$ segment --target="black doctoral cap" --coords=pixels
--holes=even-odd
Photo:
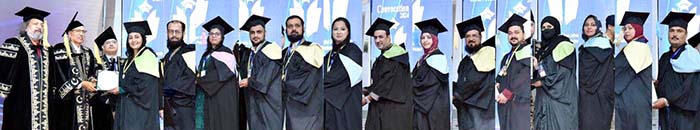
[[[623,26],[627,24],[633,23],[643,25],[645,22],[649,14],[650,13],[644,12],[638,12],[626,11],[622,18],[621,23],[620,25]]]
[[[522,28],[520,29],[524,29],[524,27],[523,25],[527,20],[521,16],[517,15],[518,14],[513,14],[508,20],[504,22],[504,24],[499,27],[499,31],[501,31],[505,33],[508,33],[508,28],[510,28],[512,26],[517,26]]]
[[[457,24],[456,25],[459,32],[459,34],[461,38],[465,38],[466,32],[470,31],[471,30],[476,30],[480,32],[484,31],[484,26],[482,21],[481,16],[476,16],[478,17],[475,17]]]
[[[245,23],[240,29],[240,30],[249,31],[252,26],[261,25],[264,27],[265,27],[265,24],[269,22],[271,19],[266,17],[255,15],[253,15],[249,17]]]
[[[374,36],[374,32],[378,30],[383,30],[387,32],[388,35],[390,32],[390,28],[396,23],[391,22],[391,21],[381,18],[377,18],[365,34],[366,35],[370,36]]]
[[[687,29],[688,22],[695,16],[695,14],[687,13],[670,12],[663,20],[661,23],[661,24],[665,24],[669,26],[669,28],[672,27],[680,27],[686,29]]]
[[[222,33],[221,35],[224,35],[234,30],[234,28],[227,23],[224,19],[219,16],[216,17],[203,25],[201,26],[204,28],[208,31],[210,31],[214,28],[218,28]]]
[[[50,13],[45,11],[29,7],[26,7],[24,8],[18,12],[15,13],[16,16],[20,16],[23,17],[23,21],[26,22],[30,20],[31,19],[37,19],[43,21],[44,21],[44,18],[48,16]]]
[[[446,32],[447,30],[436,17],[431,19],[418,22],[414,24],[423,32],[421,33],[429,33],[435,35],[436,35],[439,33]]]

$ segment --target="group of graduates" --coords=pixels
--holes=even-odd
[[[577,48],[569,38],[561,34],[561,25],[556,18],[549,16],[543,18],[540,25],[541,31],[541,41],[536,41],[525,37],[524,32],[533,30],[525,30],[524,26],[535,26],[521,16],[514,14],[498,29],[508,35],[508,41],[512,46],[501,62],[502,68],[496,78],[498,110],[501,129],[531,129],[544,130],[577,129],[586,130],[593,129],[602,130],[611,128],[614,119],[614,128],[623,130],[634,129],[652,129],[652,109],[659,109],[659,128],[666,130],[684,129],[682,130],[700,129],[700,114],[696,114],[700,107],[700,46],[700,35],[696,34],[686,42],[688,34],[688,24],[695,14],[671,12],[660,23],[668,26],[669,51],[660,56],[658,63],[658,79],[652,79],[652,56],[649,41],[644,35],[643,26],[650,13],[626,11],[619,26],[623,27],[620,38],[624,39],[626,44],[622,45],[616,41],[614,15],[606,17],[606,34],[600,30],[604,27],[595,15],[587,16],[582,27],[581,37],[585,42]],[[530,112],[531,91],[534,91],[534,111]],[[614,52],[616,47],[621,48],[619,53]],[[654,100],[652,95],[657,95]]]
[[[577,48],[566,36],[561,35],[560,24],[556,18],[548,16],[541,21],[542,41],[536,42],[525,36],[525,26],[529,26],[526,19],[514,13],[498,30],[507,33],[511,49],[502,59],[497,74],[495,37],[483,40],[484,25],[480,16],[456,24],[457,31],[463,40],[467,54],[460,61],[450,95],[447,56],[438,49],[438,34],[448,30],[435,18],[414,23],[420,30],[420,44],[424,52],[411,70],[408,53],[403,43],[392,43],[390,30],[395,23],[378,17],[364,34],[373,38],[374,44],[381,52],[372,65],[370,86],[362,87],[362,50],[350,40],[350,22],[341,16],[332,22],[332,49],[326,54],[319,44],[304,39],[304,20],[296,15],[288,16],[283,26],[284,37],[291,43],[284,48],[266,39],[266,24],[272,19],[252,14],[240,29],[249,33],[250,47],[237,43],[231,48],[224,46],[225,35],[236,30],[222,18],[218,16],[201,26],[207,31],[205,50],[197,64],[194,45],[183,42],[186,24],[175,19],[167,23],[167,40],[164,44],[169,50],[160,60],[157,55],[147,44],[146,37],[152,34],[147,21],[125,22],[124,27],[128,33],[126,57],[116,55],[120,44],[110,26],[94,40],[96,46],[91,49],[84,44],[86,27],[73,17],[64,33],[64,41],[52,46],[47,42],[45,18],[51,13],[28,6],[16,13],[24,19],[18,36],[5,40],[0,49],[0,96],[5,97],[2,129],[14,130],[29,129],[125,129],[160,129],[161,119],[164,129],[181,130],[227,130],[231,129],[272,130],[360,130],[444,130],[451,129],[450,111],[452,103],[457,109],[457,125],[460,130],[481,130],[494,128],[497,111],[501,129],[610,129],[614,110],[615,129],[651,129],[651,108],[660,110],[661,129],[700,129],[700,77],[700,49],[697,35],[686,42],[688,23],[694,14],[672,12],[660,23],[668,26],[671,48],[659,58],[658,80],[652,80],[652,54],[643,33],[643,25],[649,13],[639,12],[626,12],[622,20],[625,44],[616,55],[613,15],[606,19],[606,34],[600,30],[603,26],[596,16],[588,15],[582,27],[583,45]],[[368,104],[369,108],[363,127],[362,107]],[[533,116],[530,111],[531,93],[535,92]],[[108,71],[117,75],[110,80]],[[652,99],[652,94],[658,95],[658,99]]]
[[[301,17],[294,15],[287,18],[284,27],[286,39],[292,43],[283,49],[276,43],[267,41],[265,25],[271,19],[253,14],[240,29],[249,32],[251,47],[235,44],[231,50],[223,43],[225,35],[235,29],[222,18],[217,17],[202,25],[207,32],[207,46],[198,64],[195,60],[195,46],[182,41],[186,26],[182,21],[174,20],[167,23],[167,53],[160,59],[147,43],[146,37],[152,34],[147,21],[125,22],[124,27],[128,34],[126,56],[122,57],[117,54],[119,43],[111,27],[104,30],[95,40],[93,49],[85,45],[84,37],[88,29],[74,17],[64,32],[64,41],[52,46],[46,41],[47,24],[44,19],[51,13],[38,9],[26,7],[15,14],[23,18],[21,30],[17,36],[7,39],[0,47],[0,66],[5,74],[0,77],[0,95],[5,99],[2,129],[160,129],[161,119],[164,129],[184,130],[197,129],[217,130],[221,129],[288,130],[354,130],[363,128],[362,106],[369,104],[369,110],[364,129],[450,129],[450,97],[448,85],[447,57],[439,50],[437,34],[448,30],[436,19],[430,19],[415,24],[422,29],[421,42],[425,52],[412,72],[409,72],[408,53],[402,45],[392,43],[389,30],[394,23],[379,17],[366,34],[375,38],[375,42],[382,53],[372,66],[372,83],[370,87],[361,88],[362,52],[358,46],[350,41],[350,21],[341,17],[333,21],[332,34],[332,49],[324,55],[320,44],[304,40],[304,22]],[[465,128],[492,128],[494,122],[493,105],[492,82],[479,82],[483,80],[493,79],[493,64],[470,61],[464,65],[463,75],[480,74],[479,78],[461,80],[455,83],[459,87],[473,90],[456,92],[452,95],[461,99],[453,100],[468,117],[460,117],[460,121],[474,120],[473,123],[460,124]],[[489,45],[482,48],[480,40],[472,40],[469,48],[475,53],[473,59],[494,61],[493,39]],[[462,29],[476,30],[478,36],[468,35],[473,38],[479,38],[484,28],[480,20],[473,20]]]

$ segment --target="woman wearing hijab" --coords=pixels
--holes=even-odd
[[[357,130],[362,129],[362,107],[363,103],[362,98],[361,76],[362,68],[361,64],[362,52],[356,44],[350,42],[350,35],[351,33],[349,21],[345,18],[342,17],[335,19],[332,25],[332,50],[324,56],[325,73],[324,82],[325,104],[325,129],[330,130]]]
[[[602,27],[601,23],[596,16],[588,15],[585,20],[582,29],[582,37],[585,42],[582,46],[578,48],[579,52],[579,88],[579,129],[584,130],[606,130],[610,129],[613,114],[614,102],[614,86],[613,56],[614,50],[611,43],[600,30]]]
[[[197,130],[229,130],[239,128],[238,119],[238,97],[239,90],[235,58],[231,50],[227,47],[223,46],[224,35],[234,30],[233,28],[220,17],[218,16],[202,26],[209,32],[207,40],[207,46],[206,50],[202,56],[197,69],[197,75],[198,79],[195,100],[195,126]]]
[[[153,50],[146,46],[146,35],[152,35],[149,27],[147,21],[141,21],[139,22],[133,22],[123,23],[128,33],[128,45],[127,54],[128,58],[120,76],[120,87],[115,91],[111,91],[112,94],[119,95],[119,99],[116,106],[116,111],[114,127],[115,130],[133,130],[142,129],[155,130],[160,129],[159,122],[159,80],[160,77],[158,60]]]
[[[649,14],[644,12],[634,12],[626,11],[620,25],[623,26],[624,38],[627,43],[622,49],[620,53],[614,58],[615,88],[615,128],[623,130],[651,129],[651,99],[652,67],[651,69],[652,60],[649,45],[646,45],[648,41],[643,34],[643,25]]]
[[[413,86],[415,96],[414,117],[415,120],[414,129],[419,130],[445,130],[450,128],[450,107],[448,81],[447,57],[438,49],[438,33],[447,31],[447,29],[435,18],[423,21],[416,23],[416,24],[421,30],[420,43],[424,50],[424,54],[416,64],[412,72]]]
[[[560,34],[560,24],[558,20],[551,16],[547,16],[542,21],[541,27],[542,33],[542,41],[540,49],[533,64],[536,72],[533,76],[534,81],[533,85],[536,89],[535,110],[534,120],[533,124],[535,129],[540,130],[565,130],[578,129],[578,94],[576,86],[576,58],[574,44],[566,37]]]

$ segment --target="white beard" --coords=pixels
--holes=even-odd
[[[31,34],[33,33],[27,33],[28,37],[33,40],[40,40],[44,37],[43,36],[41,33],[37,33]]]

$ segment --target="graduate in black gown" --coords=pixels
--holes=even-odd
[[[46,38],[47,28],[44,18],[51,13],[44,11],[29,7],[25,7],[14,15],[23,17],[22,26],[18,35],[7,39],[0,46],[0,87],[0,97],[4,99],[3,118],[2,129],[8,130],[41,129],[50,129],[49,120],[53,117],[54,113],[49,111],[50,104],[52,105],[55,88],[51,87],[49,83],[55,79],[48,73],[53,73],[55,64],[49,62],[53,60],[48,41],[41,39]]]
[[[446,32],[447,30],[439,21],[436,17],[431,19],[422,21],[414,24],[422,31],[420,37],[420,42],[423,49],[424,53],[416,64],[412,72],[412,85],[415,96],[414,115],[414,129],[419,130],[444,130],[450,128],[450,94],[448,86],[448,75],[447,58],[439,49],[438,33]]]
[[[118,92],[111,91],[114,94],[118,94],[120,99],[116,106],[116,111],[114,127],[115,130],[126,130],[143,129],[156,130],[160,129],[159,122],[159,101],[160,77],[159,61],[153,50],[146,46],[146,35],[152,35],[147,21],[138,21],[123,23],[128,33],[128,40],[127,59],[121,71]]]
[[[621,52],[616,56],[614,61],[615,71],[615,129],[629,130],[634,129],[648,129],[652,128],[651,121],[651,109],[652,70],[651,66],[652,62],[651,50],[649,45],[647,45],[648,40],[643,35],[643,25],[649,14],[644,12],[634,12],[626,11],[620,25],[624,27],[624,38],[628,44],[622,48]]]
[[[509,130],[525,130],[530,129],[530,102],[531,98],[530,85],[530,71],[532,52],[532,46],[525,41],[523,24],[526,20],[522,17],[514,13],[498,30],[508,34],[508,42],[511,44],[512,48],[502,59],[501,63],[501,68],[496,78],[496,87],[498,91],[496,98],[498,105],[498,110],[500,129]]]
[[[457,28],[461,38],[465,38],[465,49],[468,54],[460,62],[458,69],[457,81],[453,83],[453,98],[452,102],[457,109],[458,128],[461,130],[490,130],[494,129],[495,123],[495,102],[494,98],[495,84],[495,37],[492,37],[482,43],[482,34],[484,28],[481,16],[478,16],[457,24]]]
[[[163,80],[164,116],[164,129],[181,130],[190,130],[194,129],[195,81],[196,77],[195,76],[195,46],[192,44],[186,44],[183,40],[185,29],[185,25],[182,21],[174,20],[167,23],[168,39],[166,44],[168,51],[161,60],[163,63]]]
[[[658,98],[653,104],[652,107],[659,110],[659,125],[662,130],[681,130],[700,129],[700,124],[696,124],[696,119],[700,97],[700,76],[700,57],[700,53],[694,48],[686,42],[688,22],[693,18],[695,14],[670,12],[660,24],[668,25],[668,40],[671,46],[669,50],[661,55],[659,62],[658,80],[656,82],[656,91]]]
[[[323,51],[319,44],[304,40],[304,23],[300,16],[294,15],[287,18],[285,23],[287,39],[290,41],[290,45],[283,50],[283,59],[282,80],[285,96],[285,118],[286,129],[291,130],[318,130],[323,129],[324,114],[323,81],[323,70],[322,66],[323,62]]]
[[[700,33],[696,33],[695,35],[688,39],[688,44],[695,49],[699,51],[700,51]],[[698,129],[699,126],[700,128],[700,125],[696,125],[699,124],[700,124],[700,114],[696,113],[696,117],[694,119],[694,123],[696,128],[694,129]],[[700,89],[696,89],[696,92],[694,93],[700,93]],[[700,110],[700,105],[697,105],[697,106],[696,110]],[[700,104],[700,100],[697,100],[698,104]],[[700,76],[696,76],[699,78],[700,78]],[[697,58],[699,57],[694,57]],[[697,83],[697,80],[696,81]]]
[[[536,89],[536,101],[534,123],[534,129],[545,130],[578,129],[578,92],[576,78],[576,57],[574,44],[566,37],[560,34],[560,24],[558,20],[551,16],[544,17],[541,24],[542,32],[542,40],[541,47],[535,58],[534,67],[537,72],[534,76],[535,81],[533,85]]]
[[[381,51],[381,55],[375,60],[371,69],[371,84],[367,89],[368,93],[365,99],[369,101],[369,107],[365,127],[366,130],[412,130],[414,125],[413,114],[414,107],[412,83],[409,70],[410,66],[408,62],[409,58],[408,54],[405,48],[391,42],[390,28],[394,23],[381,18],[377,18],[365,34],[374,38],[374,42],[377,48]]]
[[[241,80],[239,84],[242,88],[247,88],[248,94],[246,98],[246,102],[248,106],[246,109],[249,129],[254,130],[281,130],[283,126],[282,95],[281,74],[281,66],[282,50],[277,43],[271,42],[266,40],[266,32],[265,25],[271,19],[253,14],[240,29],[249,32],[252,48],[246,53],[241,53],[241,56],[245,56],[248,58],[240,58],[243,63],[239,62],[241,66],[245,65],[247,67],[239,67],[248,72],[247,78]]]
[[[235,57],[230,49],[224,45],[224,35],[234,30],[225,20],[218,16],[201,26],[209,32],[207,40],[207,47],[199,63],[197,74],[198,79],[197,84],[195,108],[195,126],[197,130],[227,130],[239,128],[238,119],[239,115],[238,106],[239,97],[238,74],[236,67]]]
[[[325,107],[325,121],[324,125],[326,130],[357,130],[362,129],[362,98],[361,76],[362,70],[362,52],[358,46],[354,43],[350,42],[351,37],[350,22],[345,18],[341,17],[335,19],[333,23],[332,42],[333,40],[332,49],[324,57],[325,72],[324,81]]]
[[[594,15],[588,15],[585,20],[582,29],[582,37],[585,42],[578,48],[579,64],[580,68],[578,73],[579,85],[578,115],[579,129],[584,130],[606,130],[610,129],[612,121],[614,106],[614,83],[613,56],[614,50],[611,43],[600,30],[601,26],[601,22]]]
[[[95,96],[91,99],[90,104],[92,107],[93,120],[93,125],[96,130],[110,130],[113,128],[114,118],[113,111],[114,113],[114,106],[117,99],[116,95],[110,94],[109,90],[101,92],[99,88],[104,86],[97,86],[98,90]],[[100,58],[102,58],[103,63],[98,71],[98,74],[103,71],[111,71],[119,73],[122,68],[120,67],[123,63],[123,59],[117,56],[117,51],[119,44],[114,33],[112,28],[109,27],[101,33],[94,41],[98,48],[102,52]],[[118,91],[118,88],[115,88],[111,91]]]
[[[84,37],[86,29],[81,22],[72,20],[64,32],[64,42],[54,45],[53,50],[58,69],[58,73],[54,73],[56,77],[62,77],[52,84],[59,88],[57,90],[59,100],[56,100],[57,104],[55,109],[60,118],[54,118],[57,129],[93,129],[92,105],[90,103],[96,93],[96,81],[97,71],[102,63],[100,58],[98,59],[99,54],[94,54],[93,50],[85,46]],[[67,123],[69,121],[72,123]]]
[[[240,78],[239,85],[239,101],[238,105],[239,113],[239,125],[239,130],[247,130],[248,126],[243,124],[248,124],[248,120],[247,113],[249,98],[248,94],[250,90],[248,89],[247,84],[247,78],[249,78],[250,72],[250,63],[251,65],[250,59],[252,56],[250,55],[253,51],[237,40],[232,49],[232,53],[236,58],[237,68],[236,68],[239,73]]]

